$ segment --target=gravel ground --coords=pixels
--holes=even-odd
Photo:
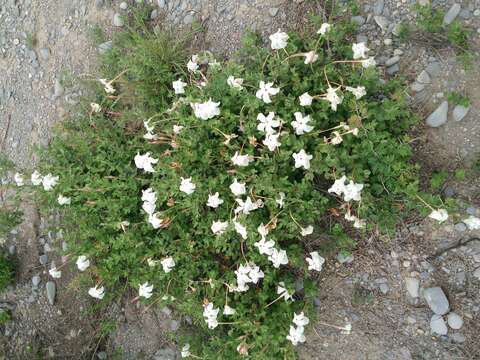
[[[413,221],[401,227],[396,237],[389,239],[364,239],[352,259],[331,259],[319,279],[318,320],[300,351],[302,359],[480,359],[479,329],[480,241],[472,241],[462,246],[457,242],[480,235],[469,231],[460,220],[470,214],[480,216],[479,179],[451,180],[443,188],[445,196],[455,196],[461,203],[460,217],[438,226],[429,220]],[[92,0],[3,0],[0,7],[0,147],[21,169],[35,165],[32,146],[48,143],[52,127],[68,114],[68,107],[83,92],[74,78],[94,73],[96,50],[87,37],[95,23],[105,28],[109,34],[122,28],[121,15],[127,15],[136,2]],[[0,329],[0,354],[10,359],[26,359],[37,353],[43,358],[91,358],[93,352],[101,360],[122,347],[125,360],[142,358],[162,360],[179,358],[164,332],[175,331],[186,319],[180,319],[169,309],[141,309],[125,301],[114,305],[103,315],[92,319],[84,310],[89,308],[90,300],[76,294],[77,280],[66,268],[61,280],[55,281],[55,298],[51,306],[46,293],[47,272],[52,260],[59,264],[63,261],[53,250],[62,248],[62,241],[57,228],[51,234],[45,224],[56,223],[51,219],[40,219],[32,205],[25,204],[26,221],[8,240],[7,246],[16,254],[19,264],[18,283],[0,296],[0,306],[11,308],[15,321]],[[477,54],[480,48],[480,0],[471,0],[456,4],[450,1],[433,1],[433,5],[442,7],[472,30],[471,43],[474,60],[471,70],[465,70],[452,49],[425,39],[413,38],[403,44],[396,34],[397,24],[414,21],[413,1],[370,0],[361,2],[360,13],[352,19],[359,24],[358,41],[367,41],[386,79],[399,75],[406,77],[406,90],[423,117],[421,126],[413,141],[417,158],[427,175],[436,169],[452,170],[477,160],[480,141],[479,115],[480,103],[480,65]],[[301,29],[311,13],[320,14],[321,0],[155,0],[151,18],[174,27],[188,28],[196,21],[206,29],[197,45],[222,56],[233,54],[238,47],[242,33],[249,28],[259,31],[265,37],[278,29]],[[446,295],[449,310],[459,315],[464,324],[458,329],[447,327],[447,334],[431,333],[433,309],[425,299],[424,292],[439,286]],[[469,96],[471,106],[461,120],[453,105],[430,116],[445,100],[448,91],[455,91]],[[103,316],[114,319],[119,326],[106,341],[91,343]],[[352,325],[352,332],[347,336],[338,329],[348,323]],[[47,255],[46,264],[39,263],[41,255]],[[440,254],[440,250],[456,246]]]

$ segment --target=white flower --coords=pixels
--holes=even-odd
[[[207,324],[210,329],[215,329],[218,325],[217,317],[218,315],[219,309],[214,307],[213,303],[209,303],[209,304],[204,306],[204,310],[203,315]]]
[[[158,159],[154,159],[154,158],[150,156],[150,152],[145,153],[147,154],[141,155],[138,152],[137,154],[134,158],[134,160],[135,164],[138,169],[142,169],[146,172],[152,173],[156,171],[153,169],[153,165],[157,163],[158,163]]]
[[[251,159],[250,155],[246,154],[247,155],[240,155],[237,150],[231,159],[232,163],[237,166],[241,166],[243,167],[248,166],[251,160]]]
[[[189,350],[190,348],[190,343],[189,345],[188,343],[184,345],[181,350],[181,357],[184,358],[189,357],[191,354]]]
[[[309,324],[309,319],[304,314],[304,312],[301,312],[301,313],[297,315],[295,312],[294,315],[293,323],[299,327],[303,327]]]
[[[272,251],[272,253],[268,256],[268,260],[272,262],[272,264],[275,268],[279,268],[282,265],[287,265],[288,263],[288,257],[286,251],[281,249],[279,250],[278,251],[275,247]]]
[[[374,57],[369,57],[369,58],[362,61],[362,67],[365,68],[374,67],[376,66],[376,62]]]
[[[82,255],[77,258],[76,264],[79,271],[84,271],[90,266],[90,262],[88,258],[84,255]]]
[[[335,136],[332,138],[331,139],[331,144],[336,145],[337,145],[343,142],[343,138],[342,137],[338,131],[334,131],[331,133]]]
[[[150,258],[148,258],[147,261],[148,266],[151,267],[157,266],[160,261],[158,260],[154,260]]]
[[[107,94],[111,94],[115,93],[116,90],[115,89],[110,82],[105,79],[99,79],[99,82],[104,86],[104,90]]]
[[[209,100],[203,103],[191,103],[191,107],[193,108],[195,116],[203,120],[207,120],[219,115],[220,115],[220,107],[219,109],[220,102],[213,102],[210,97],[210,99]]]
[[[181,183],[179,188],[180,190],[188,195],[192,194],[195,190],[196,189],[196,185],[192,183],[192,178],[185,178],[181,177]]]
[[[242,86],[244,79],[240,78],[236,78],[233,76],[229,76],[227,79],[227,83],[229,86],[240,90],[243,89],[243,86]]]
[[[142,209],[149,215],[150,215],[154,214],[156,207],[156,206],[155,202],[144,201],[144,202],[142,205]]]
[[[234,291],[241,292],[246,292],[249,288],[248,283],[252,283],[257,284],[260,279],[264,277],[264,273],[260,269],[258,266],[253,263],[248,263],[244,265],[240,265],[238,269],[235,272],[237,279],[237,286]]]
[[[247,239],[248,236],[246,227],[238,222],[236,221],[234,221],[234,227],[236,232],[241,235],[241,236],[244,240]]]
[[[346,176],[343,176],[339,179],[335,180],[334,184],[327,190],[329,191],[327,192],[332,193],[332,192],[340,196],[344,191],[345,190],[345,186]]]
[[[313,157],[313,156],[308,154],[302,149],[297,153],[293,153],[292,156],[294,158],[295,162],[295,168],[298,168],[303,167],[303,168],[308,170],[310,167],[310,161]]]
[[[314,251],[316,252],[310,252],[310,254],[311,258],[306,257],[306,260],[308,264],[308,270],[314,270],[320,272],[325,261],[325,259],[318,254],[318,252]]]
[[[36,170],[32,173],[31,177],[31,181],[33,185],[37,186],[41,184],[42,182],[42,177],[40,173]]]
[[[429,217],[433,219],[439,221],[437,222],[441,223],[448,219],[448,214],[447,210],[443,209],[437,209],[439,210],[434,210],[430,213]]]
[[[236,310],[233,308],[227,305],[225,305],[223,312],[224,315],[232,315],[236,313]]]
[[[52,188],[58,184],[59,176],[54,176],[50,173],[43,177],[42,182],[42,183],[44,190],[48,191],[54,189]]]
[[[160,218],[159,217],[159,213],[155,213],[155,214],[148,213],[148,221],[152,226],[155,230],[156,229],[160,228],[163,224],[164,220]]]
[[[294,113],[295,119],[291,124],[294,129],[295,129],[295,133],[298,135],[302,135],[309,132],[313,130],[315,128],[312,126],[308,125],[311,119],[309,115],[305,116],[303,116],[301,112],[296,112]]]
[[[175,94],[183,94],[185,93],[185,89],[184,88],[186,87],[187,83],[183,82],[181,79],[176,80],[178,81],[173,81],[172,84]]]
[[[50,277],[51,276],[53,278],[61,278],[61,273],[63,273],[54,266],[49,270]]]
[[[153,133],[155,126],[150,125],[149,122],[150,121],[143,121],[144,126],[146,130],[146,134],[142,137],[148,140],[154,140],[158,139],[158,137],[157,135]]]
[[[99,299],[103,299],[104,295],[105,295],[104,288],[103,286],[99,288],[96,286],[94,287],[93,287],[88,290],[88,294],[92,297]]]
[[[293,345],[297,347],[298,343],[302,343],[306,341],[306,339],[304,335],[304,327],[299,327],[295,328],[294,326],[290,326],[289,336],[288,334],[286,338],[286,339],[292,342]]]
[[[280,89],[278,88],[274,88],[273,86],[273,82],[265,83],[264,81],[260,81],[259,86],[259,90],[257,90],[256,95],[257,98],[261,99],[266,103],[271,103],[270,95],[275,95],[279,93]]]
[[[281,144],[278,140],[280,134],[267,134],[265,139],[263,140],[263,144],[272,152],[276,150],[277,148],[281,146]]]
[[[287,301],[291,299],[293,300],[293,293],[290,294],[286,288],[285,289],[285,285],[283,282],[279,282],[279,285],[277,285],[277,294],[284,298],[285,301]]]
[[[102,109],[100,105],[97,103],[92,102],[91,104],[90,102],[91,111],[95,113],[99,113]]]
[[[173,268],[175,265],[175,263],[172,257],[168,257],[162,260],[161,259],[161,264],[165,273],[169,273]]]
[[[216,221],[214,221],[211,226],[211,229],[214,234],[219,234],[217,235],[223,234],[226,230],[228,226],[228,222]]]
[[[231,191],[235,196],[239,196],[245,194],[246,194],[246,185],[247,184],[238,182],[236,178],[234,178],[234,181],[229,187]]]
[[[141,200],[145,202],[153,203],[153,204],[157,201],[156,192],[151,188],[147,188],[146,190],[142,190],[142,195]]]
[[[317,34],[325,35],[325,34],[331,30],[332,25],[331,25],[327,23],[323,23],[320,28],[317,32]]]
[[[217,192],[213,195],[209,194],[208,200],[207,202],[207,206],[214,208],[216,208],[224,202],[221,198],[220,200],[219,193]]]
[[[254,246],[257,247],[260,254],[264,254],[269,256],[273,254],[275,243],[272,239],[267,241],[265,237],[262,236],[262,239],[259,241],[254,243]]]
[[[480,220],[479,218],[474,216],[470,216],[470,217],[462,221],[466,224],[469,230],[475,230],[480,229]]]
[[[278,207],[281,208],[283,208],[284,204],[284,201],[286,196],[284,192],[280,192],[279,195],[279,197],[275,199],[275,203],[276,202]]]
[[[257,126],[257,130],[264,132],[267,134],[274,134],[276,130],[274,128],[280,127],[281,123],[279,120],[275,120],[274,118],[276,113],[272,112],[268,112],[270,113],[266,116],[260,112],[257,116],[257,121],[258,119],[259,123]]]
[[[262,206],[263,206],[263,202],[260,199],[254,202],[252,201],[250,197],[246,197],[248,198],[244,201],[241,199],[235,199],[235,201],[240,205],[234,210],[235,214],[237,214],[241,212],[245,215],[247,215],[252,211],[257,209]]]
[[[140,284],[139,287],[139,296],[142,297],[149,298],[152,296],[153,286],[148,284],[150,283],[146,282],[144,284]]]
[[[314,52],[316,51],[309,51],[311,52],[304,53],[305,58],[304,63],[305,64],[312,64],[318,60],[318,55]]]
[[[314,98],[307,93],[309,92],[306,92],[300,96],[299,97],[300,106],[310,106],[312,103],[313,99]]]
[[[303,236],[307,236],[313,233],[314,227],[311,225],[310,225],[305,228],[301,228],[301,235]]]
[[[362,219],[360,219],[356,217],[354,220],[354,224],[353,226],[358,229],[363,228],[366,226],[366,221]]]
[[[361,192],[363,188],[364,184],[357,184],[350,180],[349,184],[345,186],[344,191],[344,201],[351,201],[349,200],[360,201],[361,199]]]
[[[67,197],[64,196],[60,194],[57,199],[58,204],[62,206],[65,205],[70,205],[71,203],[71,198]]]
[[[197,72],[197,71],[199,68],[198,61],[198,57],[197,55],[193,55],[191,59],[188,61],[187,65],[187,69],[191,72]]]
[[[350,92],[355,96],[357,100],[362,98],[362,97],[366,95],[366,90],[364,86],[351,87],[347,86],[346,89],[346,90]]]
[[[269,36],[269,38],[271,42],[271,48],[275,50],[284,49],[287,45],[287,41],[289,38],[288,34],[279,30],[277,32]]]
[[[259,266],[254,265],[256,264],[251,264],[251,268],[249,273],[249,277],[250,277],[252,283],[257,284],[260,279],[263,278],[264,278],[264,274],[262,270],[260,270]]]
[[[15,173],[14,178],[14,180],[17,186],[23,186],[24,184],[24,180],[23,175],[19,173]]]
[[[175,134],[179,134],[184,128],[184,126],[178,125],[173,125],[173,131]]]
[[[268,227],[262,223],[258,226],[257,231],[261,236],[263,239],[267,234],[268,236],[269,231]]]
[[[369,48],[367,48],[364,42],[359,42],[361,43],[353,43],[352,46],[353,55],[353,59],[359,59],[364,58],[362,59],[367,59],[368,55],[367,54],[369,50]]]
[[[342,103],[343,99],[343,97],[338,95],[336,91],[338,90],[329,86],[327,90],[327,95],[326,93],[325,99],[330,102],[332,111],[336,111],[337,110],[337,106]]]

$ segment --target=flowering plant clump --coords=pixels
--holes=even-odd
[[[72,263],[82,275],[92,277],[87,293],[96,301],[106,301],[122,294],[127,283],[132,300],[157,306],[169,305],[191,317],[203,335],[178,344],[183,357],[278,359],[295,357],[295,347],[305,341],[314,296],[316,279],[327,264],[325,249],[310,241],[320,233],[335,242],[336,237],[346,238],[345,232],[367,231],[391,225],[387,222],[406,207],[402,201],[416,191],[415,167],[409,163],[411,152],[405,134],[413,118],[405,104],[399,82],[381,82],[367,44],[353,42],[348,24],[317,24],[305,38],[280,30],[271,36],[268,48],[257,46],[254,35],[246,38],[240,62],[218,63],[210,53],[185,54],[164,35],[124,35],[104,57],[104,74],[95,81],[98,90],[94,108],[88,100],[84,116],[69,123],[46,151],[39,171],[31,176],[47,205],[62,208]],[[61,276],[61,271],[53,266],[51,276]],[[300,279],[304,287],[294,286]]]

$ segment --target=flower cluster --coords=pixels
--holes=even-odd
[[[218,325],[217,317],[219,312],[219,309],[214,307],[213,303],[208,303],[208,304],[204,306],[203,316],[209,328],[212,329],[216,328]]]
[[[240,265],[238,269],[235,272],[237,279],[237,285],[234,291],[241,292],[246,292],[249,288],[248,283],[257,284],[260,279],[264,277],[264,273],[260,269],[260,268],[253,263],[248,263],[244,265]]]
[[[303,312],[299,313],[301,314],[294,314],[293,325],[290,326],[290,330],[289,333],[286,338],[295,346],[297,346],[299,342],[300,343],[304,343],[306,339],[304,333],[304,327],[309,324],[309,319],[305,316]]]

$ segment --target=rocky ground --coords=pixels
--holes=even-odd
[[[365,238],[352,257],[331,259],[326,271],[318,278],[321,284],[317,302],[318,320],[300,351],[302,359],[480,359],[480,314],[480,242],[461,220],[470,215],[480,216],[479,180],[471,177],[463,180],[450,177],[443,189],[445,197],[455,197],[463,205],[460,214],[440,226],[431,220],[413,219],[402,226],[393,239]],[[54,281],[47,276],[52,261],[59,265],[68,260],[57,256],[55,250],[63,248],[62,233],[56,226],[57,219],[40,219],[33,205],[25,202],[26,221],[8,237],[7,248],[18,260],[17,283],[0,296],[0,306],[11,309],[14,321],[0,328],[0,355],[7,359],[54,358],[109,358],[120,348],[125,359],[174,359],[178,356],[165,332],[177,330],[186,319],[178,319],[170,309],[144,309],[126,302],[114,304],[101,315],[92,316],[89,298],[75,294],[78,282],[65,266],[62,278]],[[76,80],[94,73],[95,54],[109,46],[108,42],[95,49],[88,37],[96,23],[106,28],[108,34],[125,26],[120,16],[127,14],[137,1],[70,0],[55,1],[3,0],[0,8],[0,147],[21,168],[31,168],[35,162],[31,146],[48,143],[53,125],[68,114],[68,108],[82,92]],[[366,0],[361,3],[360,14],[352,19],[359,24],[358,41],[367,41],[385,77],[405,76],[409,84],[406,91],[424,119],[413,141],[417,158],[427,176],[434,170],[443,169],[450,172],[459,167],[467,167],[477,160],[480,141],[480,63],[476,55],[470,68],[466,70],[452,48],[423,38],[413,38],[403,43],[398,36],[398,24],[415,21],[414,0]],[[197,21],[205,28],[199,45],[220,55],[231,55],[238,46],[241,34],[250,27],[266,35],[280,28],[301,28],[310,13],[321,14],[322,2],[311,0],[156,0],[151,20],[186,28]],[[459,3],[435,0],[432,4],[448,10],[446,23],[455,18],[473,30],[470,40],[473,54],[480,50],[480,0],[470,0]],[[470,99],[470,108],[459,108],[445,102],[449,91],[461,92]],[[107,324],[102,318],[111,319],[118,324],[115,331],[102,338],[100,332]],[[342,334],[341,327],[352,324],[351,334]]]

